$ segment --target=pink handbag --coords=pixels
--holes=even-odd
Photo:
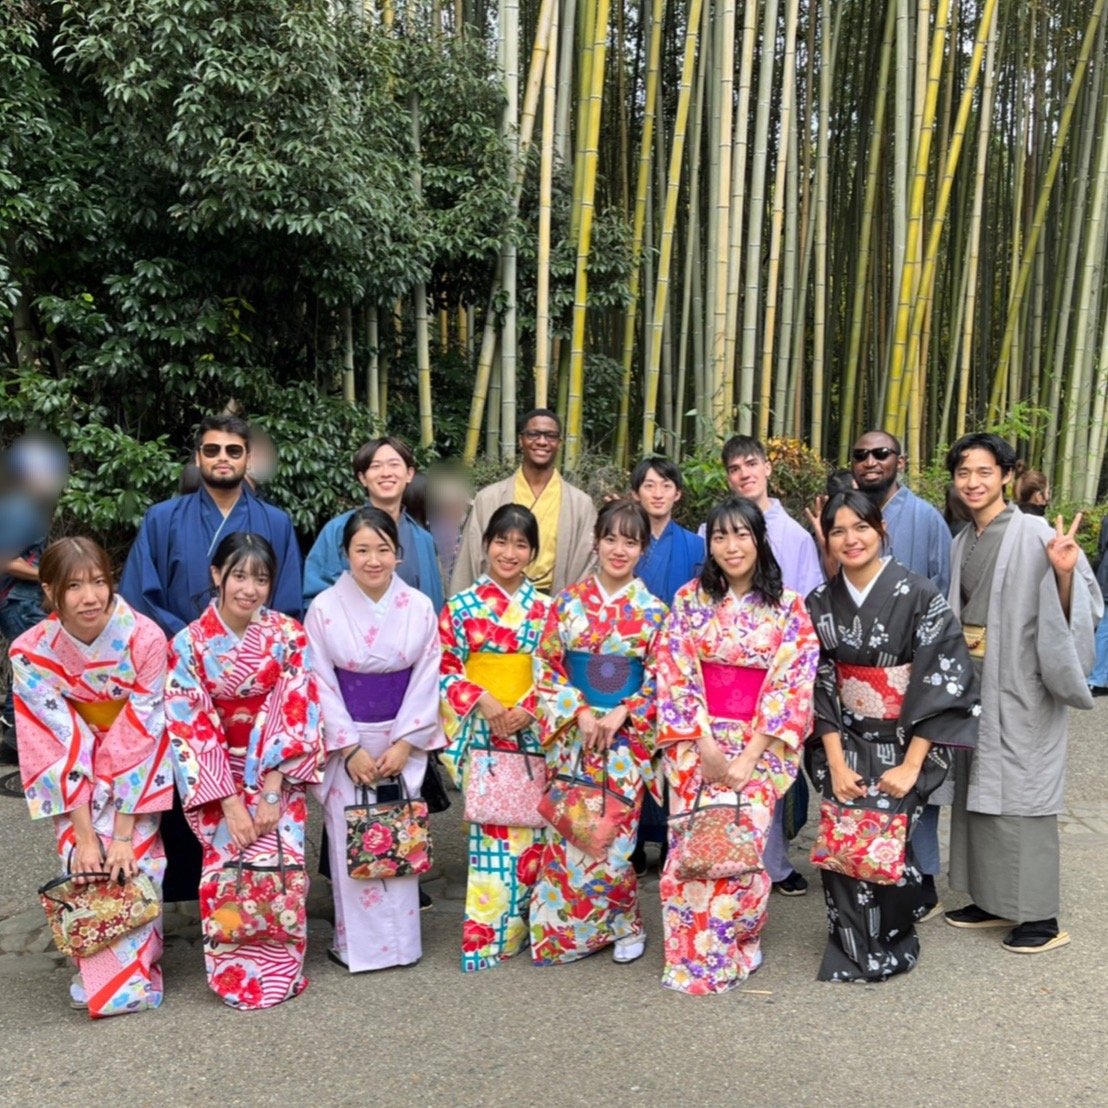
[[[610,787],[607,770],[607,754],[603,755],[604,775],[598,782],[582,771],[583,757],[579,754],[568,772],[559,773],[549,783],[539,808],[545,822],[584,853],[598,861],[605,858],[612,843],[627,826],[635,812],[633,803]]]
[[[504,748],[488,746],[471,748],[466,778],[464,818],[469,822],[499,826],[539,828],[545,825],[537,810],[546,785],[546,763],[543,754],[530,753],[518,748]]]

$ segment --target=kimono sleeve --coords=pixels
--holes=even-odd
[[[783,742],[790,749],[799,750],[811,729],[813,692],[819,661],[819,643],[803,600],[799,595],[786,593],[785,608],[779,616],[782,632],[780,643],[768,670],[751,727],[753,731]]]
[[[835,661],[836,636],[833,614],[833,591],[834,581],[819,586],[808,595],[806,605],[810,618],[819,630],[819,655],[814,687],[812,734],[817,738],[830,734],[841,734],[843,730],[841,707]]]
[[[1087,709],[1093,706],[1086,676],[1092,669],[1096,659],[1095,636],[1096,624],[1103,614],[1104,601],[1098,584],[1082,552],[1073,574],[1069,618],[1063,610],[1053,569],[1049,564],[1039,584],[1036,632],[1036,654],[1043,684],[1053,698],[1069,707]]]
[[[12,685],[21,776],[32,819],[58,816],[89,803],[92,797],[94,740],[92,732],[65,698],[53,668],[35,653],[33,643],[24,648],[21,637],[11,649]]]
[[[318,598],[310,605],[305,621],[305,627],[322,715],[322,741],[325,752],[329,753],[358,744],[359,738],[357,726],[348,712],[339,688],[329,647],[324,602]]]
[[[673,605],[656,639],[651,660],[657,683],[657,746],[663,747],[674,743],[697,740],[702,736],[711,734],[711,724],[707,709],[702,675],[696,648],[696,636],[690,616],[699,606],[696,597],[697,586],[691,583],[676,593]]]
[[[97,746],[95,760],[96,775],[111,778],[113,799],[118,811],[128,815],[168,810],[173,805],[173,774],[169,739],[165,727],[164,696],[167,650],[165,635],[151,622],[140,617],[128,645],[135,676],[127,702]]]
[[[425,602],[417,606],[414,602],[409,605],[409,622],[408,643],[416,648],[408,653],[412,660],[411,677],[392,730],[392,741],[404,740],[417,749],[428,751],[441,748],[445,745],[440,717],[440,699],[439,684],[442,653],[436,626],[435,611],[421,594],[414,595]]]
[[[165,698],[166,727],[174,753],[174,772],[183,807],[191,809],[235,795],[237,791],[229,763],[221,724],[205,682],[191,627],[187,628],[174,637],[169,646],[169,665],[166,679]]]
[[[341,525],[347,517],[341,516],[325,524],[312,546],[304,563],[303,594],[303,602],[306,610],[316,596],[335,583],[343,571],[343,558],[340,552]]]
[[[468,680],[465,673],[465,663],[469,655],[469,648],[465,633],[464,622],[460,614],[461,608],[456,597],[448,601],[439,618],[438,631],[441,650],[440,681],[442,720],[447,739],[453,741],[485,691],[481,686]]]
[[[649,637],[644,654],[645,662],[643,683],[638,691],[622,700],[630,713],[624,726],[634,731],[649,751],[653,751],[657,716],[657,674],[654,662],[655,646],[663,627],[668,610],[661,602],[646,610],[642,615],[647,627],[654,627]]]
[[[148,512],[128,553],[119,585],[119,593],[135,611],[150,618],[169,636],[175,635],[185,627],[185,623],[170,610],[168,596],[163,578],[164,568],[160,572],[155,560],[154,547],[156,543],[155,524]]]
[[[533,656],[535,710],[541,742],[545,748],[553,745],[567,727],[575,726],[577,713],[588,704],[578,689],[572,685],[565,667],[565,650],[561,634],[561,621],[563,613],[562,597],[558,596],[550,606],[537,649]]]

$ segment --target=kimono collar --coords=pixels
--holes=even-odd
[[[365,593],[349,573],[345,574],[350,578],[351,585],[357,593],[376,615],[381,615],[391,606],[394,594],[398,587],[398,575],[394,570],[388,586],[379,600],[375,600]]]
[[[842,575],[844,585],[857,607],[861,608],[880,578],[886,567],[892,559],[891,556],[885,556],[880,559],[881,564],[877,572],[862,589],[857,589],[849,579],[844,571]]]
[[[605,605],[611,604],[628,593],[632,590],[637,581],[637,577],[632,577],[623,587],[616,592],[612,594],[607,593],[600,581],[599,574],[592,574],[592,580],[597,591]]]
[[[90,643],[85,643],[68,631],[61,619],[55,612],[51,618],[55,619],[60,632],[78,649],[87,653],[93,652],[109,634],[115,634],[117,627],[117,621],[123,616],[131,611],[117,591],[114,597],[114,604],[112,610],[104,627],[97,637]]]
[[[525,592],[529,587],[533,588],[530,582],[525,578],[519,589],[514,594],[510,594],[486,573],[481,575],[475,583],[475,587],[478,585],[487,585],[493,587],[498,591],[510,602],[515,602],[524,608],[523,597]]]
[[[218,596],[211,600],[209,607],[215,619],[228,635],[241,642],[252,625],[262,623],[266,616],[267,610],[263,604],[252,616],[245,631],[241,635],[229,626],[220,614]]]

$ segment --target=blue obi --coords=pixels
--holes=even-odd
[[[568,651],[565,656],[566,666],[571,684],[581,692],[590,707],[607,710],[618,706],[625,698],[633,695],[641,689],[644,676],[644,664],[639,658],[579,651]]]

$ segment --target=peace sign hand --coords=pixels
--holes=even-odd
[[[1077,513],[1069,529],[1064,531],[1064,521],[1061,515],[1057,516],[1055,536],[1047,543],[1048,558],[1055,572],[1059,577],[1069,577],[1074,571],[1081,551],[1075,537],[1082,520],[1082,513]]]

